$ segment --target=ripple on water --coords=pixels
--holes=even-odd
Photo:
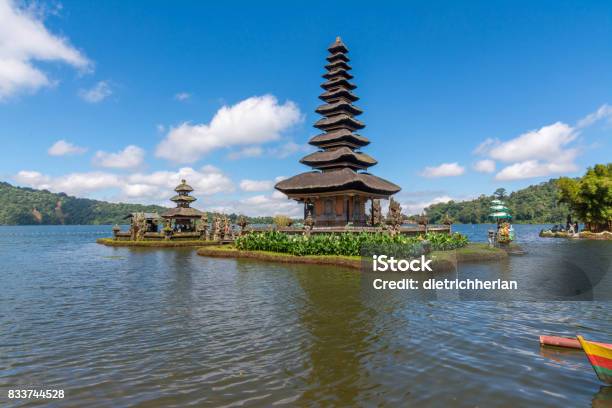
[[[543,332],[572,336],[579,332],[597,340],[612,338],[612,316],[608,303],[580,302],[502,302],[418,301],[401,292],[374,293],[364,287],[358,272],[337,268],[201,258],[188,249],[157,251],[105,247],[91,243],[95,238],[109,233],[111,227],[0,227],[0,258],[5,267],[0,307],[0,388],[29,384],[65,389],[70,406],[214,406],[421,405],[428,406],[583,406],[605,396],[581,352],[540,349],[536,337]],[[534,239],[529,231],[521,236]]]

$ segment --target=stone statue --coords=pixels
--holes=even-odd
[[[197,231],[199,234],[199,238],[203,240],[205,240],[207,236],[208,223],[207,220],[207,215],[205,212],[200,218],[200,219],[197,226]]]
[[[228,238],[234,239],[233,232],[229,218],[225,215],[223,222],[223,235],[224,239],[230,239]]]
[[[213,225],[214,231],[213,240],[218,241],[223,239],[222,234],[222,230],[220,217],[216,215],[215,215],[213,219]]]
[[[399,203],[392,198],[390,198],[389,208],[386,222],[389,226],[388,229],[391,235],[394,236],[400,232],[400,228],[403,222],[403,218],[401,212],[401,207]]]
[[[377,227],[381,225],[382,223],[382,212],[381,208],[380,201],[379,199],[374,199],[372,204],[371,213],[371,222],[373,227]]]
[[[171,220],[167,218],[167,219],[164,220],[164,225],[163,229],[164,239],[166,240],[170,240],[173,234],[173,232],[171,224]]]
[[[248,224],[246,217],[245,217],[242,215],[240,215],[238,219],[238,225],[239,225],[241,229],[240,231],[240,235],[244,235],[245,233],[245,229]]]
[[[304,236],[305,236],[309,237],[314,226],[314,219],[312,218],[312,214],[310,210],[310,208],[307,212],[307,215],[304,221]]]

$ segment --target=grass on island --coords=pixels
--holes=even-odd
[[[188,240],[167,240],[145,241],[117,240],[110,238],[101,238],[96,240],[97,243],[109,246],[120,247],[137,247],[160,248],[185,247],[199,247],[209,245],[218,245],[218,241]]]
[[[300,256],[284,253],[268,251],[255,251],[239,250],[233,245],[212,245],[198,249],[198,255],[210,257],[235,258],[247,258],[274,262],[295,263],[301,263],[325,265],[345,266],[358,269],[361,268],[361,256],[313,255]],[[499,248],[489,247],[488,244],[476,243],[470,243],[465,247],[454,250],[442,251],[434,251],[429,255],[433,260],[433,269],[448,270],[453,268],[456,263],[461,262],[490,261],[502,259],[508,256],[506,251]]]

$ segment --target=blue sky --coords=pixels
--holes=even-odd
[[[434,201],[470,198],[502,186],[511,191],[552,177],[581,175],[587,166],[610,161],[612,124],[612,3],[555,1],[385,2],[373,6],[357,2],[302,2],[296,6],[284,2],[236,3],[104,1],[22,2],[0,0],[0,44],[0,136],[3,147],[0,178],[14,184],[109,200],[168,204],[171,188],[184,176],[196,189],[199,208],[242,212],[250,215],[283,213],[299,214],[297,207],[271,188],[277,178],[309,170],[297,161],[309,150],[306,141],[318,131],[313,126],[327,47],[339,34],[348,46],[366,128],[361,133],[373,142],[363,150],[380,161],[370,171],[403,187],[398,196],[409,214]]]

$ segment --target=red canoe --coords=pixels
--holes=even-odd
[[[567,348],[577,349],[582,350],[583,348],[580,343],[576,338],[569,338],[553,336],[546,336],[542,335],[539,337],[541,345],[552,346]],[[605,347],[612,347],[612,344],[591,342],[593,343],[601,345]]]

